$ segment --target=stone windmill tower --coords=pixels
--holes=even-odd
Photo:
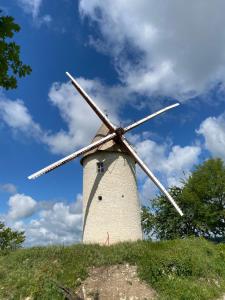
[[[96,243],[113,243],[121,241],[134,240],[142,239],[142,235],[140,215],[140,206],[138,196],[136,180],[135,163],[134,159],[125,148],[111,140],[95,149],[86,153],[81,161],[83,168],[83,241]],[[108,129],[103,123],[92,142],[97,141],[105,137],[110,133]]]
[[[83,168],[83,241],[86,243],[95,243],[104,244],[115,243],[121,241],[135,240],[142,239],[141,223],[140,216],[140,206],[138,198],[135,169],[136,162],[146,174],[156,185],[172,204],[181,216],[184,214],[167,191],[142,160],[128,142],[124,136],[125,133],[156,116],[170,109],[179,105],[179,103],[171,105],[124,128],[116,127],[79,85],[75,79],[68,73],[66,73],[71,80],[73,85],[98,116],[103,123],[96,135],[91,144],[52,164],[29,176],[28,178],[32,179],[49,172],[83,154],[81,161]]]

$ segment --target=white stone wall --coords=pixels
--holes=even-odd
[[[135,169],[135,162],[129,155],[117,152],[101,151],[97,152],[85,158],[83,162],[83,218],[84,224],[83,243],[98,243],[103,244],[108,242],[107,238],[109,237],[109,244],[115,243],[121,241],[134,241],[142,238],[140,210],[140,206],[137,189]],[[97,174],[97,161],[104,161],[105,172],[102,174]],[[98,196],[102,196],[102,200],[98,200]]]

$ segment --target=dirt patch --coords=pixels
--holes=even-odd
[[[137,276],[137,270],[136,266],[132,266],[128,265],[118,265],[106,267],[102,267],[96,268],[91,269],[89,273],[89,277],[82,283],[79,289],[76,293],[78,299],[91,300],[123,300],[156,299],[156,292],[152,289],[146,284],[140,281],[140,280]]]

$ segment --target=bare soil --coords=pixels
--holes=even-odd
[[[145,283],[140,281],[140,280],[137,276],[137,270],[136,266],[131,266],[127,264],[125,265],[117,265],[105,267],[94,268],[90,269],[89,276],[81,285],[77,291],[76,290],[77,299],[92,300],[137,300],[141,299],[143,300],[156,299],[156,292],[152,289]]]

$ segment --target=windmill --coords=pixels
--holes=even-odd
[[[142,239],[142,235],[140,215],[140,206],[138,197],[135,168],[136,162],[140,167],[172,204],[180,215],[183,215],[182,211],[165,188],[142,160],[124,136],[124,134],[153,118],[179,105],[179,102],[164,108],[126,127],[117,127],[110,121],[108,117],[87,94],[73,77],[67,71],[66,74],[70,79],[72,84],[79,93],[102,121],[102,125],[91,143],[87,146],[65,157],[33,174],[27,178],[34,179],[57,168],[81,155],[82,157],[81,162],[83,166],[83,243],[97,243],[101,244],[108,243],[113,243],[121,241]]]

